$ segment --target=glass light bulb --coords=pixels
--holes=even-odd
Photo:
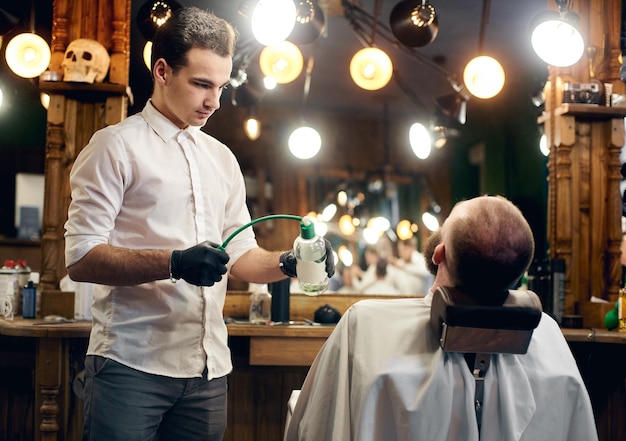
[[[261,125],[260,121],[255,118],[251,117],[245,121],[244,130],[248,138],[253,141],[257,140],[260,136],[261,130]]]
[[[303,65],[303,57],[299,48],[294,44],[288,41],[283,41],[274,45],[265,47],[261,52],[259,58],[259,64],[262,72],[266,78],[273,78],[276,83],[281,84],[286,84],[293,81],[299,76],[302,71]]]
[[[414,234],[411,227],[411,223],[409,220],[405,219],[399,222],[396,228],[396,232],[399,239],[402,240],[410,239]]]
[[[436,231],[439,227],[439,222],[436,216],[429,212],[424,212],[422,215],[422,221],[428,230],[432,232]]]
[[[567,67],[572,65],[579,61],[584,52],[584,42],[581,34],[575,27],[559,19],[545,21],[539,24],[533,31],[531,35],[531,43],[534,50],[541,59],[548,64],[558,67]]]
[[[355,232],[356,228],[353,222],[352,215],[351,217],[349,214],[345,214],[339,218],[339,228],[342,233],[347,236],[351,235]]]
[[[31,33],[24,33],[16,36],[10,40],[6,47],[5,54],[7,63],[12,71],[16,74],[24,78],[33,78],[38,76],[48,68],[51,58],[51,53],[50,48],[45,40],[37,34]]]
[[[315,156],[319,151],[321,147],[321,138],[318,132],[314,128],[304,126],[293,131],[288,140],[289,149],[294,156],[300,159],[309,159]]]
[[[353,80],[359,87],[368,90],[377,90],[382,88],[387,85],[391,78],[393,73],[393,65],[388,55],[383,51],[377,48],[369,47],[360,50],[352,57],[350,64],[350,73]]]
[[[286,39],[292,31],[295,25],[296,19],[296,7],[293,0],[260,0],[255,7],[252,13],[251,20],[251,27],[253,35],[258,42],[266,46],[270,46],[278,43]]]
[[[429,157],[431,150],[431,138],[430,134],[424,125],[420,123],[415,123],[411,125],[409,132],[409,137],[410,145],[415,155],[420,159],[426,159]]]
[[[498,94],[502,89],[505,81],[505,76],[503,68],[498,61],[491,57],[487,56],[480,56],[471,60],[466,66],[464,72],[464,83],[470,93],[478,98],[485,99],[491,98]]]

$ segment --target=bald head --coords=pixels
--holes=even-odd
[[[483,196],[457,203],[441,228],[441,240],[445,247],[445,257],[449,280],[455,286],[476,297],[480,297],[484,293],[504,293],[513,287],[530,265],[534,252],[534,241],[531,229],[520,210],[508,200],[499,196]],[[489,299],[482,299],[485,303],[489,303]]]

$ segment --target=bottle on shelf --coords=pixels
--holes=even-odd
[[[272,297],[268,290],[268,286],[265,284],[263,285],[257,285],[252,291],[250,298],[250,303],[249,320],[251,323],[266,324],[271,321],[271,307]]]
[[[326,261],[326,251],[325,240],[315,232],[315,226],[313,222],[309,217],[305,216],[300,223],[300,235],[294,240],[294,250],[296,258],[296,270],[300,289],[306,294],[320,294],[328,289],[329,282],[325,267]]]
[[[33,280],[29,280],[22,290],[23,305],[22,308],[22,318],[36,318],[37,296],[37,289],[33,282]]]
[[[18,286],[18,273],[16,268],[16,262],[13,260],[6,260],[0,270],[0,313],[6,318],[12,318],[18,309],[16,303],[20,299],[16,298],[19,291]]]

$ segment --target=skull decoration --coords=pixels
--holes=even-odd
[[[110,62],[110,58],[108,52],[104,46],[96,40],[83,38],[70,42],[66,50],[62,66],[64,70],[63,81],[70,82],[82,82],[87,83],[102,82],[108,73]]]

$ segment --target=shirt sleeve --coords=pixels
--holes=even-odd
[[[66,266],[70,266],[80,260],[96,245],[109,243],[110,234],[115,225],[115,218],[122,204],[124,192],[124,184],[127,180],[125,163],[126,155],[122,145],[113,134],[106,130],[100,130],[94,134],[88,145],[83,149],[76,159],[70,174],[71,199],[68,212],[68,219],[65,225],[65,254]]]

